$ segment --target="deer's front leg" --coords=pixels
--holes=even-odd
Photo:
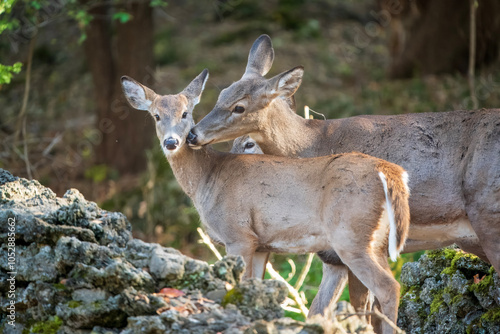
[[[264,276],[266,268],[270,253],[268,252],[255,252],[252,261],[252,277],[254,277],[264,279]]]
[[[238,255],[242,256],[246,266],[245,272],[243,275],[243,279],[254,277],[253,272],[253,259],[255,252],[255,248],[251,243],[246,243],[239,241],[241,242],[235,242],[230,244],[226,244],[226,250],[227,254],[234,255]]]

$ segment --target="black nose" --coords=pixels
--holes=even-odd
[[[179,142],[178,140],[171,137],[172,138],[165,139],[163,145],[169,150],[175,150],[179,144]]]
[[[191,130],[188,135],[187,138],[187,142],[192,145],[196,145],[197,143],[197,135]]]

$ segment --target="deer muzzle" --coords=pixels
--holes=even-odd
[[[175,150],[179,145],[179,140],[171,137],[167,139],[165,139],[163,144],[166,149],[171,150]]]
[[[196,146],[197,144],[197,135],[191,130],[188,135],[187,138],[187,143],[191,146]]]

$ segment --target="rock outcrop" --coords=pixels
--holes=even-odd
[[[404,264],[401,276],[402,286],[398,325],[409,333],[441,334],[446,333],[458,334],[463,333],[500,333],[500,280],[498,275],[491,266],[474,255],[463,252],[457,249],[445,249],[429,252],[421,257],[419,261]]]
[[[211,266],[205,262],[190,258],[173,249],[131,238],[131,226],[123,214],[102,210],[94,203],[86,200],[77,190],[71,189],[61,198],[37,182],[15,177],[0,168],[0,241],[1,245],[0,270],[0,333],[69,333],[73,334],[96,333],[233,333],[320,333],[327,332],[372,333],[369,327],[355,316],[341,324],[335,318],[333,323],[319,319],[306,323],[284,318],[280,305],[287,295],[286,287],[278,281],[253,279],[240,281],[245,265],[240,257],[227,257]],[[343,307],[352,311],[344,302]]]

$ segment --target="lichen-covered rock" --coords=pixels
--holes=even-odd
[[[350,320],[342,324],[334,319],[335,326],[321,318],[304,323],[284,318],[280,305],[287,295],[286,287],[281,282],[254,279],[241,281],[245,266],[241,257],[227,256],[211,266],[205,262],[189,258],[174,249],[144,242],[132,238],[130,225],[123,214],[104,211],[94,203],[86,200],[77,190],[71,189],[61,198],[37,182],[15,177],[0,168],[0,246],[2,253],[10,255],[0,257],[0,333],[116,334],[149,333],[313,333],[334,332],[331,328],[344,328],[341,333],[371,333],[351,324]],[[476,292],[487,305],[490,301],[481,289]],[[11,326],[11,307],[15,308],[15,327]]]
[[[241,312],[253,320],[258,319],[271,320],[277,318],[283,317],[283,309],[279,306],[285,299],[287,295],[287,289],[284,283],[277,281],[263,281],[259,279],[249,279],[241,282],[226,294],[222,301],[222,305],[232,304],[236,305]]]
[[[424,254],[418,262],[404,264],[402,272],[402,294],[399,308],[398,325],[409,333],[500,333],[500,299],[497,292],[500,288],[500,281],[497,274],[492,267],[474,255],[468,254],[456,249],[445,249]]]

